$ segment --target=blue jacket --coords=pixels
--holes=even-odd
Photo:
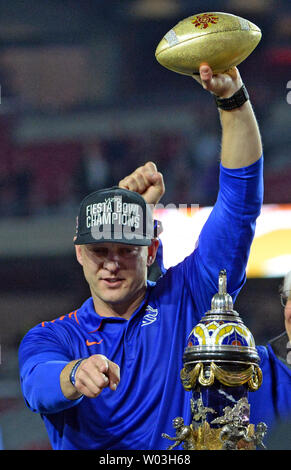
[[[22,341],[19,350],[20,375],[23,394],[28,407],[42,415],[53,449],[117,449],[162,450],[167,448],[169,442],[160,435],[164,433],[173,434],[172,419],[181,415],[188,424],[190,420],[190,392],[184,392],[179,376],[182,366],[182,356],[187,343],[187,338],[193,327],[210,307],[211,298],[217,291],[218,274],[221,269],[226,269],[228,277],[228,290],[234,300],[245,281],[245,270],[254,233],[256,219],[260,212],[263,193],[262,172],[263,158],[246,168],[231,170],[220,167],[220,189],[217,201],[201,232],[195,251],[178,265],[169,269],[156,283],[149,281],[145,299],[129,320],[116,317],[102,317],[95,311],[92,298],[87,299],[80,308],[53,321],[43,322],[28,332]],[[95,399],[84,397],[72,401],[65,398],[60,387],[60,372],[68,362],[81,357],[87,357],[93,354],[103,354],[120,366],[121,380],[116,392],[107,388]],[[258,347],[263,375],[263,384],[259,391],[250,393],[251,423],[264,421],[270,426],[278,414],[285,414],[291,407],[287,391],[291,381],[289,368],[275,358],[271,348]]]

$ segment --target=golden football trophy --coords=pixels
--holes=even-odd
[[[207,63],[212,69],[214,74],[222,73],[239,64],[247,58],[256,47],[260,41],[262,34],[260,28],[248,20],[228,13],[216,12],[208,12],[194,15],[187,18],[181,21],[169,31],[167,32],[158,45],[155,52],[156,59],[161,65],[177,73],[188,75],[199,73],[199,68],[202,63]]]

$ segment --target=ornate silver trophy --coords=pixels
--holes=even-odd
[[[173,420],[173,425],[176,431],[176,436],[172,437],[162,434],[166,438],[176,442],[167,449],[172,449],[182,443],[185,450],[237,450],[241,449],[254,450],[258,448],[265,449],[263,439],[267,429],[266,423],[260,423],[255,426],[249,422],[250,412],[250,406],[248,402],[248,393],[258,390],[262,382],[262,373],[259,365],[260,361],[252,334],[244,324],[237,312],[233,310],[233,302],[231,297],[227,292],[227,280],[226,271],[222,270],[219,275],[218,286],[218,292],[212,299],[211,308],[190,333],[183,357],[184,366],[180,373],[182,383],[185,391],[192,391],[191,406],[192,423],[186,426],[182,417],[178,417]]]

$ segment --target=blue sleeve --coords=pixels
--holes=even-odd
[[[251,406],[251,414],[252,422],[257,423],[263,421],[271,428],[280,421],[291,419],[291,368],[276,356],[270,344],[266,346],[256,346],[260,357],[260,365],[262,372],[263,378],[261,387],[255,392],[249,395]]]
[[[160,269],[162,274],[165,274],[166,270],[165,266],[164,268],[163,257],[163,246],[162,241],[159,237],[159,244],[158,249],[156,255],[156,260]]]
[[[213,295],[217,292],[219,271],[225,269],[227,273],[227,288],[234,301],[245,281],[246,277],[245,272],[251,246],[255,232],[256,220],[260,213],[263,200],[263,155],[259,160],[249,166],[236,169],[228,169],[220,165],[220,187],[217,200],[201,232],[194,252],[173,269],[178,277],[183,278],[188,287],[198,311],[202,315],[209,309]]]
[[[198,277],[199,291],[198,302],[201,301],[201,310],[209,309],[212,296],[217,292],[219,271],[224,268],[227,273],[227,283],[228,293],[235,299],[246,278],[245,272],[255,231],[256,220],[260,213],[263,200],[263,156],[258,161],[247,167],[236,169],[227,169],[220,165],[220,188],[217,201],[199,236],[198,244],[193,257],[189,259],[187,266],[188,270],[188,276],[192,289],[198,289],[193,281],[193,276],[190,275],[194,265]]]
[[[76,405],[82,400],[83,396],[77,400],[69,400],[63,395],[60,384],[60,374],[62,370],[70,361],[74,359],[70,354],[66,344],[51,330],[49,326],[43,327],[39,325],[28,332],[21,342],[18,353],[19,359],[21,388],[26,404],[32,411],[44,414],[58,412]]]

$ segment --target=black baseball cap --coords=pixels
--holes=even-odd
[[[81,203],[77,220],[75,245],[110,242],[121,243],[133,245],[147,246],[151,245],[152,239],[157,236],[152,212],[152,206],[146,203],[143,197],[138,193],[114,186],[114,187],[98,190],[86,196]]]

